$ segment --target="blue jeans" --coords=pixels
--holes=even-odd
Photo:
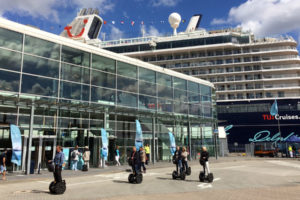
[[[182,166],[182,160],[178,160],[178,162],[177,166],[179,167],[180,171],[180,173],[182,173],[182,169],[183,171]]]
[[[74,170],[78,170],[77,169],[78,160],[73,160],[72,163],[72,168],[70,169]]]

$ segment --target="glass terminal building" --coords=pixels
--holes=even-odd
[[[149,144],[151,148],[151,161],[170,160],[169,140],[168,131],[174,133],[177,145],[183,145],[189,147],[192,158],[196,157],[202,144],[206,144],[213,153],[216,140],[213,133],[216,122],[215,93],[213,84],[206,81],[163,68],[76,41],[52,34],[30,27],[22,25],[0,18],[0,152],[5,148],[11,148],[9,125],[14,124],[20,128],[22,136],[22,166],[13,170],[25,170],[28,165],[28,155],[36,169],[40,167],[45,169],[47,160],[53,158],[55,146],[60,145],[64,148],[73,148],[76,144],[81,148],[88,145],[91,152],[90,164],[96,168],[99,163],[99,157],[101,145],[101,128],[105,128],[109,135],[109,162],[114,160],[114,149],[117,144],[120,148],[121,160],[125,161],[128,153],[133,145],[136,131],[135,119],[141,122],[144,139],[144,144]],[[28,149],[29,139],[32,135],[32,146]],[[10,171],[14,166],[10,165]]]

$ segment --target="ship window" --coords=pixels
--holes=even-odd
[[[0,28],[0,46],[3,47],[11,49],[20,51],[22,50],[23,40],[23,35],[19,33],[12,31],[6,29]]]
[[[29,36],[26,35],[25,37],[25,41],[24,52],[32,54],[37,55],[48,58],[59,60],[60,49],[60,45],[55,43],[44,40]]]

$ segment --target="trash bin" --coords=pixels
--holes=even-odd
[[[34,163],[33,159],[30,164],[30,174],[34,174],[35,161]]]

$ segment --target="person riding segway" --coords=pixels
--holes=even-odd
[[[182,151],[181,155],[182,159],[182,165],[183,169],[185,172],[185,173],[187,176],[191,175],[191,167],[188,166],[188,157],[189,153],[187,152],[185,147],[182,147]]]
[[[129,159],[129,164],[132,168],[132,172],[133,173],[129,174],[128,181],[131,183],[135,183],[140,184],[143,180],[143,176],[141,172],[141,164],[140,155],[135,146],[134,145],[133,150]]]
[[[177,145],[176,150],[173,157],[173,164],[177,165],[176,166],[176,170],[172,172],[172,178],[175,179],[180,178],[181,180],[185,180],[186,175],[184,169],[183,171],[182,162],[182,158],[181,153],[182,153],[179,146],[178,147]]]
[[[62,180],[61,172],[64,164],[64,155],[60,146],[58,145],[56,148],[56,154],[54,160],[49,160],[48,163],[48,169],[51,173],[52,171],[54,176],[54,181],[50,183],[49,188],[51,194],[62,194],[65,192],[66,188],[66,184],[65,180]]]
[[[204,166],[203,167],[203,171],[200,172],[199,177],[200,182],[204,182],[206,180],[209,182],[213,182],[214,176],[213,178],[213,173],[210,172],[208,158],[209,160],[209,153],[207,151],[206,147],[202,147],[202,150],[200,158],[200,165]]]

